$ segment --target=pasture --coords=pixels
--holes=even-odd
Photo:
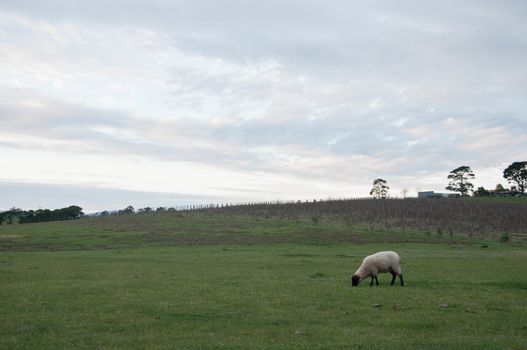
[[[527,347],[527,252],[525,243],[503,243],[498,240],[445,235],[354,227],[343,224],[314,224],[301,221],[198,214],[166,214],[88,219],[69,222],[0,226],[0,349],[176,348],[181,349],[454,349],[523,349]],[[349,279],[365,255],[385,248],[400,252],[406,287],[389,287],[390,275],[379,275],[380,287],[369,287],[368,281],[353,289]]]

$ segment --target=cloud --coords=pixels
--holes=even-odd
[[[509,150],[521,147],[526,134],[516,129],[517,138],[506,137],[514,130],[488,122],[489,126],[472,125],[472,120],[450,118],[438,119],[428,118],[421,122],[415,118],[397,119],[384,117],[372,111],[372,117],[330,116],[310,120],[302,115],[293,118],[275,119],[256,118],[243,119],[203,120],[199,119],[153,120],[134,116],[122,111],[91,108],[69,104],[23,91],[18,94],[11,90],[0,102],[0,117],[4,126],[0,132],[5,145],[26,149],[37,148],[57,152],[104,154],[118,156],[137,156],[165,161],[186,161],[208,164],[244,172],[261,171],[340,181],[356,176],[363,179],[376,173],[400,176],[421,170],[438,171],[469,161],[476,165],[507,159]],[[445,158],[445,152],[451,155]]]
[[[431,182],[464,163],[490,174],[488,169],[526,157],[527,125],[525,121],[527,71],[523,60],[527,53],[526,6],[520,1],[421,4],[415,1],[334,2],[330,5],[315,1],[268,1],[264,2],[224,1],[21,1],[0,2],[0,123],[0,145],[5,152],[38,150],[53,154],[108,156],[134,161],[186,163],[236,174],[259,174],[229,187],[214,182],[210,187],[270,192],[276,191],[251,181],[265,174],[304,184],[306,192],[314,182],[321,189],[325,181],[333,188],[349,183],[370,185],[371,178],[384,177],[403,186],[405,182],[417,183],[427,175]]]
[[[455,63],[464,68],[471,67],[466,60],[474,55],[486,54],[477,61],[496,65],[495,58],[507,57],[504,51],[525,49],[517,39],[525,35],[525,5],[520,1],[505,1],[498,3],[491,1],[442,2],[434,5],[425,5],[415,1],[405,1],[394,4],[389,1],[334,2],[330,5],[316,1],[267,1],[259,3],[235,0],[213,1],[101,1],[22,1],[4,2],[1,6],[8,11],[54,22],[78,22],[94,26],[122,26],[143,28],[168,33],[177,47],[208,57],[213,56],[229,61],[243,62],[272,58],[291,67],[295,66],[318,72],[335,68],[337,73],[346,68],[348,72],[371,74],[378,70],[395,75],[410,73],[398,69],[412,67],[412,72],[434,72],[428,68],[430,63],[455,68]]]

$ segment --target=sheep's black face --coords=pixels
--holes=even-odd
[[[357,275],[353,275],[351,279],[352,281],[352,286],[358,286],[358,285],[360,281],[360,277]]]

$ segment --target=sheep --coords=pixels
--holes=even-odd
[[[371,281],[370,286],[373,286],[374,280],[378,286],[379,284],[376,274],[390,272],[392,275],[391,285],[393,286],[397,275],[399,276],[401,286],[404,286],[403,277],[400,265],[400,257],[396,252],[390,251],[382,251],[372,255],[366,256],[360,266],[351,278],[352,282],[352,286],[357,286],[364,279],[371,276]]]

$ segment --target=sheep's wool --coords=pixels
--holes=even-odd
[[[362,279],[368,276],[375,276],[379,273],[388,272],[393,272],[399,275],[401,274],[400,261],[400,257],[396,252],[390,251],[383,251],[368,256],[364,258],[362,263],[358,270],[354,273]]]

